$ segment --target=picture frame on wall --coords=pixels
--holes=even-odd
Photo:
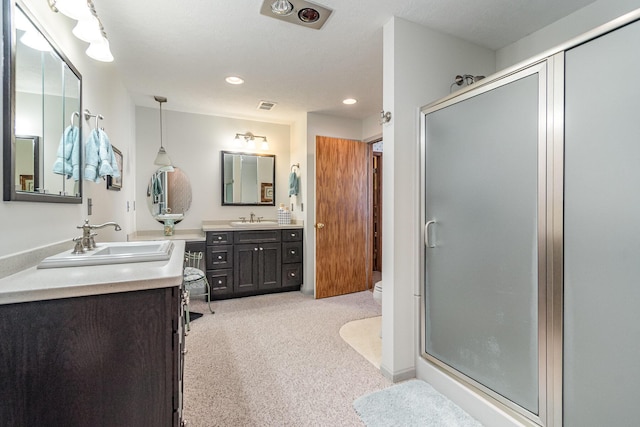
[[[106,178],[106,188],[109,190],[120,191],[122,187],[123,163],[123,155],[121,151],[112,145],[111,147],[114,153],[120,175],[119,177],[113,177],[109,175]]]
[[[261,183],[261,203],[269,203],[273,202],[273,184],[271,183]]]

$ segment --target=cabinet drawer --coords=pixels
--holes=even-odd
[[[213,246],[208,246],[206,256],[206,266],[207,270],[214,269],[218,269],[233,268],[233,245],[223,245],[217,246]]]
[[[282,263],[302,263],[302,242],[282,242],[282,249],[283,250],[282,257]]]
[[[282,269],[282,287],[296,286],[302,284],[302,263],[296,263],[294,264],[283,264]]]
[[[219,232],[206,232],[206,245],[218,245],[233,244],[233,231],[224,232],[226,231]]]
[[[207,271],[207,278],[210,284],[211,296],[212,298],[217,295],[228,295],[233,293],[233,272],[231,268],[227,269],[223,269],[217,270]]]
[[[252,230],[250,231],[239,231],[234,233],[234,243],[238,244],[247,243],[259,243],[280,242],[281,238],[281,234],[280,230]]]
[[[282,235],[282,240],[283,242],[288,241],[302,241],[302,237],[303,229],[284,229],[281,231]]]

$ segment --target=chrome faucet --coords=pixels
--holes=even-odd
[[[255,215],[252,211],[250,214],[250,221],[248,222],[253,223],[255,222]]]
[[[115,231],[120,231],[121,227],[117,223],[113,222],[108,222],[103,224],[97,225],[93,225],[89,224],[89,220],[87,218],[82,226],[77,226],[77,228],[83,230],[83,235],[72,240],[77,243],[72,253],[74,254],[78,254],[82,253],[86,250],[92,250],[96,248],[94,237],[98,234],[91,231],[97,229],[103,228],[107,226],[114,226]]]

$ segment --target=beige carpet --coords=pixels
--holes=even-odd
[[[317,300],[298,292],[291,292],[213,302],[214,314],[210,314],[202,301],[192,301],[191,310],[206,314],[191,324],[191,331],[186,339],[187,347],[184,389],[184,415],[190,427],[226,426],[363,426],[362,422],[352,407],[353,401],[364,394],[388,387],[392,383],[339,336],[340,327],[351,321],[379,316],[381,309],[373,300],[369,291]]]
[[[382,316],[352,321],[342,326],[339,332],[341,337],[360,354],[377,368],[380,369],[382,343],[380,332]]]

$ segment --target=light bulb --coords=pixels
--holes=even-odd
[[[293,11],[293,5],[287,0],[277,0],[272,3],[271,8],[272,12],[277,15],[282,16],[286,16],[290,15]]]
[[[90,11],[86,0],[55,0],[54,6],[59,12],[73,19],[78,20],[85,19],[93,15]]]
[[[85,52],[90,57],[98,61],[105,62],[112,62],[114,59],[111,53],[108,40],[106,38],[102,37],[100,41],[92,42]]]
[[[72,33],[79,39],[89,43],[100,42],[103,37],[100,29],[100,25],[98,19],[93,16],[88,17],[90,18],[83,19],[78,21],[76,26],[73,28]]]

